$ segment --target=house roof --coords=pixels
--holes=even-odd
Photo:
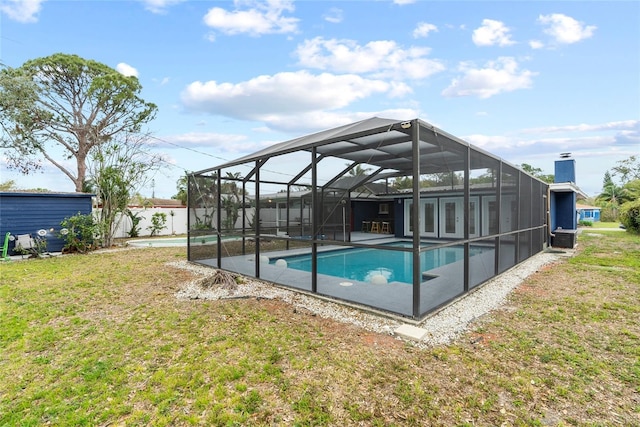
[[[158,208],[186,208],[180,200],[174,199],[152,198],[146,198],[144,199],[130,202],[128,205],[129,208],[149,208],[153,207]]]
[[[601,208],[600,207],[592,206],[581,204],[576,204],[576,209],[581,210],[601,210]]]
[[[555,183],[549,184],[550,190],[552,192],[572,192],[576,193],[584,198],[587,198],[587,195],[575,184],[571,182],[567,182],[563,183]]]

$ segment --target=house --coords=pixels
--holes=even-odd
[[[420,119],[402,121],[374,117],[280,143],[243,157],[190,175],[188,208],[190,220],[189,240],[210,234],[219,236],[215,245],[187,248],[190,261],[266,280],[283,286],[401,316],[420,319],[549,246],[549,219],[559,217],[550,207],[549,185],[515,166]],[[250,213],[243,200],[235,228],[224,227],[221,192],[231,182],[240,189],[243,198],[250,194],[253,199]],[[568,204],[561,193],[555,202],[560,211]],[[350,176],[357,169],[367,173]]]
[[[577,213],[577,217],[578,221],[596,222],[600,221],[600,207],[591,206],[582,204],[576,204]]]

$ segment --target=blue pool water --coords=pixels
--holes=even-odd
[[[358,281],[369,282],[374,275],[380,274],[384,276],[388,282],[395,281],[399,282],[412,283],[412,274],[413,256],[412,252],[406,252],[380,249],[358,248],[349,248],[318,253],[318,273]],[[464,255],[464,246],[454,246],[427,251],[420,254],[421,272],[462,260]],[[285,259],[288,268],[311,272],[311,254],[270,259],[270,263],[275,264],[278,259]],[[481,247],[471,247],[470,252],[471,256],[478,254],[485,250],[491,250]],[[390,245],[412,247],[411,243],[397,242]]]

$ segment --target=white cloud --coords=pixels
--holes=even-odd
[[[518,70],[518,64],[514,58],[510,57],[502,57],[494,61],[490,61],[482,68],[474,68],[472,63],[461,63],[459,68],[464,74],[461,78],[457,78],[453,80],[449,87],[443,90],[442,95],[448,97],[477,96],[482,99],[485,99],[503,92],[509,92],[520,89],[530,88],[532,85],[532,77],[538,74],[527,70]]]
[[[139,74],[137,69],[125,63],[118,63],[116,67],[116,70],[120,73],[127,77],[132,76],[138,77]]]
[[[580,124],[576,125],[554,126],[527,129],[523,130],[523,133],[539,133],[572,132],[596,132],[614,130],[626,131],[631,130],[640,130],[640,120],[625,120],[623,121],[619,121],[596,124]]]
[[[358,100],[377,94],[391,93],[396,87],[386,81],[367,79],[352,74],[338,75],[326,73],[314,75],[304,71],[259,76],[250,80],[235,84],[212,81],[204,82],[196,81],[187,86],[181,95],[184,106],[190,110],[223,115],[243,119],[268,121],[275,115],[301,114],[307,112],[342,108]]]
[[[46,0],[5,0],[0,3],[0,11],[6,15],[11,19],[23,23],[33,23],[38,21],[37,15],[40,11],[42,4]]]
[[[169,77],[165,77],[161,79],[153,79],[153,81],[158,83],[161,86],[167,85],[170,81],[170,79]]]
[[[331,23],[339,23],[343,21],[343,13],[342,9],[337,8],[333,7],[335,8],[331,8],[328,12],[324,14],[323,18],[327,21]]]
[[[640,120],[626,120],[606,123],[549,126],[536,128],[524,129],[510,135],[484,135],[476,134],[463,137],[464,140],[506,159],[515,164],[527,163],[543,169],[544,173],[553,173],[553,166],[561,152],[570,152],[577,162],[577,184],[588,194],[597,194],[600,190],[604,172],[614,166],[616,162],[637,153],[640,145]]]
[[[414,30],[412,34],[414,38],[422,38],[427,37],[430,32],[437,32],[438,30],[437,26],[433,24],[422,22],[420,22]]]
[[[539,15],[538,22],[545,26],[544,32],[554,38],[557,43],[564,44],[572,44],[592,36],[597,27],[590,25],[588,26],[583,23],[563,14],[552,14],[548,15]]]
[[[153,145],[158,148],[210,148],[215,147],[222,151],[235,153],[239,152],[252,151],[258,148],[255,143],[248,141],[247,135],[231,134],[225,134],[206,132],[190,132],[182,134],[163,136],[162,139],[155,139]]]
[[[591,136],[569,137],[561,137],[555,138],[543,137],[528,139],[520,137],[506,136],[502,135],[496,136],[474,134],[466,136],[463,139],[473,145],[502,156],[511,158],[516,151],[518,155],[532,154],[551,153],[555,155],[566,151],[573,152],[610,145],[613,141],[611,136]]]
[[[305,67],[338,72],[371,74],[375,78],[416,79],[422,79],[445,69],[444,65],[439,61],[426,58],[430,51],[427,47],[412,47],[405,49],[399,46],[393,41],[383,40],[370,42],[365,45],[360,45],[354,40],[325,39],[321,37],[317,37],[299,44],[295,52],[299,60],[299,64]]]
[[[568,151],[578,155],[589,150],[604,150],[609,152],[622,150],[627,153],[627,147],[637,147],[640,142],[640,120],[627,120],[595,124],[585,124],[556,126],[522,129],[515,135],[508,136],[470,135],[463,138],[469,142],[486,150],[503,155],[508,151],[515,152],[519,155],[543,153],[556,155],[564,151]],[[555,136],[564,132],[565,135]]]
[[[489,135],[473,134],[462,137],[464,140],[477,147],[481,148],[485,150],[494,152],[499,149],[506,149],[511,148],[514,142],[513,138],[508,137],[500,135],[501,136]]]
[[[544,43],[538,40],[533,40],[529,41],[529,46],[533,49],[540,49],[544,47]]]
[[[507,27],[500,21],[485,19],[482,22],[482,26],[474,30],[472,37],[474,43],[479,46],[491,46],[493,45],[506,46],[516,43],[510,39],[510,29]]]
[[[393,0],[393,3],[401,6],[404,5],[411,4],[416,2],[416,0]]]
[[[286,12],[292,12],[294,9],[293,2],[288,0],[245,1],[235,0],[236,10],[232,11],[217,7],[210,9],[204,17],[204,21],[206,25],[214,29],[230,35],[245,33],[254,36],[277,33],[292,33],[298,30],[297,26],[299,19],[292,17],[282,16]],[[242,6],[251,6],[247,9],[238,9]]]
[[[273,116],[269,121],[269,126],[273,129],[296,134],[307,134],[325,129],[329,129],[367,119],[375,116],[400,120],[408,120],[413,119],[419,116],[417,110],[409,109],[387,109],[387,110],[360,112],[347,112],[315,111],[298,114],[295,115],[295,119],[287,115]]]
[[[145,5],[145,9],[158,14],[166,13],[166,11],[170,6],[184,2],[186,0],[140,0]]]

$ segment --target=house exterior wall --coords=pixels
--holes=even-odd
[[[395,237],[404,237],[404,220],[405,222],[404,213],[404,204],[402,199],[395,199],[393,204],[394,216],[394,225],[393,229]]]
[[[92,195],[79,193],[27,193],[1,192],[0,197],[0,234],[3,238],[7,232],[15,236],[21,234],[28,234],[35,236],[38,230],[43,229],[48,231],[46,238],[48,252],[58,252],[62,250],[65,242],[57,235],[61,228],[61,223],[64,219],[79,214],[90,214],[92,210]],[[9,254],[13,249],[14,245],[12,242],[9,247]]]
[[[364,201],[352,201],[353,210],[352,208],[353,216],[353,231],[362,231],[362,227],[363,221],[370,221],[378,216],[378,202]]]
[[[353,223],[353,231],[362,231],[363,221],[386,221],[393,222],[395,215],[392,205],[394,201],[390,199],[388,200],[360,201],[352,201]]]
[[[596,222],[600,221],[600,209],[578,209],[578,216],[579,214],[578,220],[581,221],[587,221]]]
[[[560,228],[570,230],[575,230],[577,227],[577,218],[575,206],[576,204],[576,194],[572,192],[554,192],[551,199],[555,199],[555,203],[551,206],[555,206],[555,216],[554,214],[555,221],[553,225],[552,231]]]

